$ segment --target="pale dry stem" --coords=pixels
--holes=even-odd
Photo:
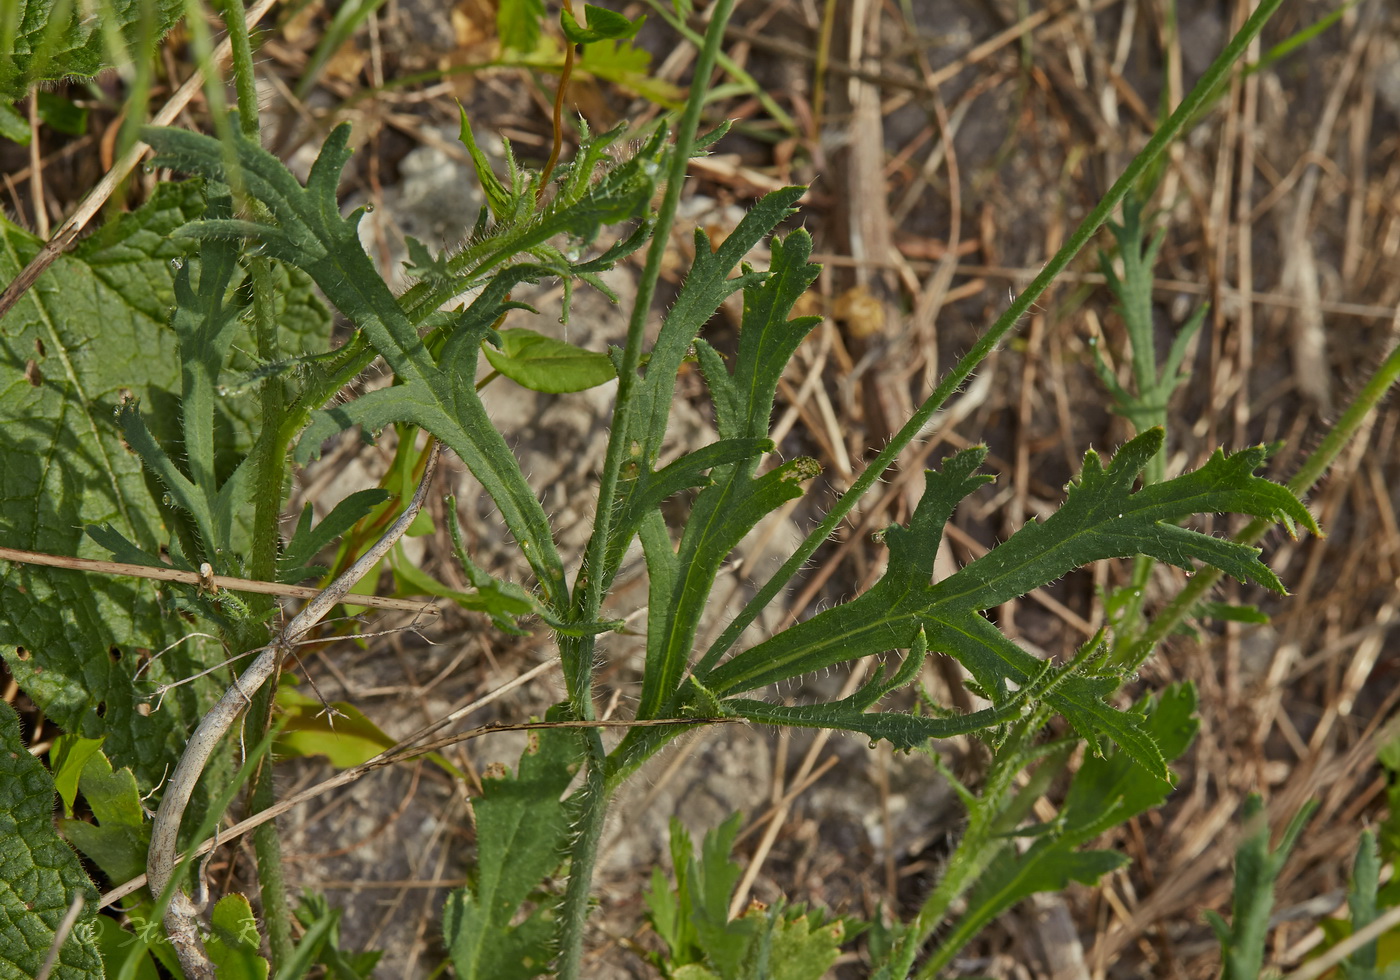
[[[387,529],[380,539],[292,619],[201,721],[170,779],[153,823],[146,874],[152,894],[162,895],[175,870],[180,823],[195,786],[213,752],[262,685],[275,676],[286,654],[339,603],[362,578],[375,568],[410,527],[426,499],[441,449],[434,441],[421,481],[402,515]],[[190,980],[213,980],[215,973],[201,942],[197,907],[177,884],[163,920],[180,962]]]

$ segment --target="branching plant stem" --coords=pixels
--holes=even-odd
[[[590,623],[597,620],[608,575],[604,567],[614,519],[613,507],[638,402],[634,395],[649,315],[709,87],[709,80],[719,57],[725,30],[736,0],[716,0],[698,57],[689,96],[677,125],[665,190],[629,320],[627,339],[619,369],[615,415],[600,482],[596,517],[582,568],[573,588],[572,612],[577,622]],[[583,732],[587,761],[585,784],[576,795],[579,816],[571,854],[570,873],[561,911],[559,977],[563,980],[576,980],[580,969],[593,872],[612,788],[606,776],[605,751],[597,728]],[[594,636],[561,639],[561,657],[575,719],[582,721],[593,719],[592,688]]]
[[[279,527],[288,443],[278,438],[287,409],[283,380],[275,375],[264,379],[260,392],[261,428],[254,447],[254,513],[250,573],[255,578],[274,578],[280,537]],[[269,822],[254,833],[260,895],[273,969],[278,970],[293,957],[292,912],[287,893],[279,838],[275,824]],[[242,0],[222,0],[222,13],[230,42],[240,130],[249,139],[260,140],[259,108],[252,51]],[[276,299],[272,263],[267,257],[252,255],[246,261],[253,294],[254,333],[257,355],[265,364],[282,356],[274,312]],[[272,725],[277,670],[257,691],[249,713],[253,739],[264,739]],[[275,803],[272,766],[267,757],[262,758],[253,775],[247,805],[250,815],[265,809]],[[258,595],[248,604],[253,616],[238,625],[244,634],[266,633],[265,617],[272,612],[272,600]],[[257,206],[245,200],[244,208]]]
[[[766,608],[908,446],[923,433],[937,411],[957,392],[1103,225],[1157,157],[1177,138],[1215,87],[1226,76],[1283,0],[1263,0],[1193,89],[1130,164],[1075,232],[998,320],[956,364],[904,426],[895,435],[782,567],[765,583],[701,658],[693,671],[702,681],[754,620]]]
[[[368,551],[293,618],[201,721],[169,781],[153,824],[147,864],[147,878],[153,893],[162,893],[175,870],[180,823],[198,780],[215,749],[250,702],[253,694],[276,672],[288,650],[347,596],[351,589],[383,559],[412,524],[426,499],[439,453],[435,450],[415,493],[402,515]],[[197,905],[177,886],[164,916],[164,923],[180,962],[189,980],[214,980],[215,975],[200,938]]]

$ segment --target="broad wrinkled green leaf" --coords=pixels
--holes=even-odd
[[[496,371],[525,388],[539,392],[555,394],[582,391],[605,383],[616,377],[616,371],[607,354],[589,351],[525,328],[511,328],[498,331],[499,345],[489,344],[482,349],[486,359]]]
[[[175,336],[165,322],[174,299],[171,262],[183,260],[183,247],[170,242],[168,234],[204,208],[198,185],[164,184],[143,208],[103,228],[53,265],[0,323],[0,420],[0,540],[7,546],[62,555],[107,559],[111,555],[84,534],[84,526],[110,524],[126,538],[154,553],[166,539],[162,511],[138,460],[126,449],[112,416],[130,394],[174,416],[180,369]],[[0,653],[22,687],[64,731],[87,736],[105,735],[108,756],[132,767],[143,786],[154,786],[183,748],[183,740],[214,684],[205,680],[173,690],[159,709],[142,715],[142,698],[155,684],[193,675],[218,648],[185,638],[192,627],[162,609],[152,583],[0,562]],[[42,242],[0,218],[0,281],[13,277]],[[178,643],[136,681],[134,674],[145,657]]]
[[[553,953],[554,926],[548,908],[537,908],[523,921],[512,925],[523,902],[560,863],[569,826],[568,812],[560,799],[580,766],[581,750],[576,736],[560,729],[531,731],[530,744],[520,760],[518,775],[483,779],[483,795],[475,801],[478,862],[475,882],[452,893],[444,911],[444,934],[452,961],[460,980],[527,980],[545,971]]]
[[[996,548],[936,585],[929,580],[943,527],[957,501],[987,479],[974,473],[986,450],[970,449],[945,460],[942,470],[926,474],[926,491],[907,528],[891,527],[884,534],[890,553],[888,572],[864,595],[797,625],[735,657],[699,679],[719,696],[749,690],[864,656],[912,646],[918,629],[925,630],[930,649],[957,657],[997,706],[1006,703],[1041,671],[1043,664],[1007,638],[980,613],[1052,581],[1077,567],[1104,558],[1142,554],[1189,569],[1197,560],[1280,591],[1280,582],[1258,558],[1258,550],[1180,527],[1177,523],[1197,513],[1242,512],[1317,531],[1308,510],[1284,487],[1252,475],[1267,454],[1261,446],[1230,455],[1218,451],[1201,469],[1133,492],[1134,479],[1161,444],[1162,430],[1153,428],[1123,446],[1106,470],[1095,452],[1087,452],[1079,483],[1071,485],[1064,505],[1042,523],[1032,521]],[[1161,756],[1133,719],[1112,709],[1102,700],[1117,687],[1116,677],[1069,676],[1045,698],[1088,739],[1105,733],[1162,780],[1167,776]]]
[[[114,36],[129,50],[137,49],[143,32],[158,40],[185,14],[185,0],[104,0],[93,12],[83,3],[64,3],[59,0],[7,0],[0,8],[0,100],[13,101],[23,96],[34,82],[53,81],[69,76],[91,77],[109,66],[129,61],[128,51],[114,52],[108,47]]]
[[[76,856],[54,830],[52,822],[55,792],[51,777],[22,741],[18,716],[8,704],[0,703],[0,883],[0,975],[19,977],[35,977],[50,950],[58,927],[75,897],[80,896],[86,903],[76,926],[61,949],[59,960],[51,976],[58,980],[99,980],[103,975],[100,957],[92,933],[98,895]]]
[[[160,980],[160,975],[147,948],[132,931],[121,926],[116,919],[106,916],[97,916],[94,921],[96,926],[95,939],[102,958],[105,974],[108,979],[126,976],[134,980]]]

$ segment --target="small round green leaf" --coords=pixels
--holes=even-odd
[[[603,384],[617,375],[610,359],[603,353],[591,352],[525,328],[511,328],[499,331],[501,343],[499,349],[489,344],[483,345],[484,354],[493,368],[501,374],[528,389],[554,394],[580,391]]]
[[[585,8],[587,27],[582,27],[567,9],[561,12],[561,26],[568,40],[574,44],[586,44],[603,40],[615,40],[631,38],[637,33],[645,20],[644,16],[632,21],[617,12],[586,3]]]

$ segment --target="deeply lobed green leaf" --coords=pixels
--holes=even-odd
[[[530,745],[521,757],[518,774],[483,778],[483,795],[475,801],[478,861],[475,881],[451,894],[444,913],[444,933],[457,975],[462,980],[527,980],[542,972],[553,954],[551,916],[545,908],[537,908],[521,921],[515,921],[522,904],[561,861],[569,822],[562,796],[577,771],[582,757],[578,740],[569,732],[547,729],[530,732]]]
[[[986,450],[970,449],[946,460],[943,469],[926,474],[926,491],[907,528],[891,528],[885,533],[891,556],[886,574],[864,595],[795,626],[702,675],[701,682],[719,695],[738,693],[823,669],[833,664],[913,645],[917,630],[924,629],[930,648],[958,658],[997,705],[1004,704],[1041,671],[1042,664],[1007,638],[980,613],[1056,579],[1078,566],[1105,558],[1145,554],[1189,568],[1197,560],[1280,590],[1277,578],[1258,559],[1259,551],[1176,526],[1194,513],[1239,512],[1317,529],[1307,509],[1285,488],[1252,475],[1266,454],[1261,447],[1228,455],[1218,451],[1200,470],[1133,492],[1133,481],[1162,441],[1161,429],[1152,429],[1123,446],[1106,469],[1092,450],[1085,457],[1083,472],[1060,509],[1043,523],[1030,522],[1005,542],[940,583],[929,579],[943,527],[957,501],[987,479],[974,473]],[[1167,778],[1162,756],[1131,720],[1102,702],[1117,686],[1112,677],[1077,676],[1065,678],[1046,698],[1088,739],[1105,733],[1160,778]]]
[[[742,869],[728,857],[743,819],[737,812],[705,835],[698,862],[689,836],[678,819],[671,820],[670,844],[676,883],[673,891],[657,868],[646,896],[651,921],[668,952],[651,959],[671,980],[702,980],[709,977],[725,980],[819,980],[836,961],[841,943],[864,927],[846,918],[829,919],[824,913],[779,901],[770,909],[757,902],[735,919],[729,917],[729,906]]]

